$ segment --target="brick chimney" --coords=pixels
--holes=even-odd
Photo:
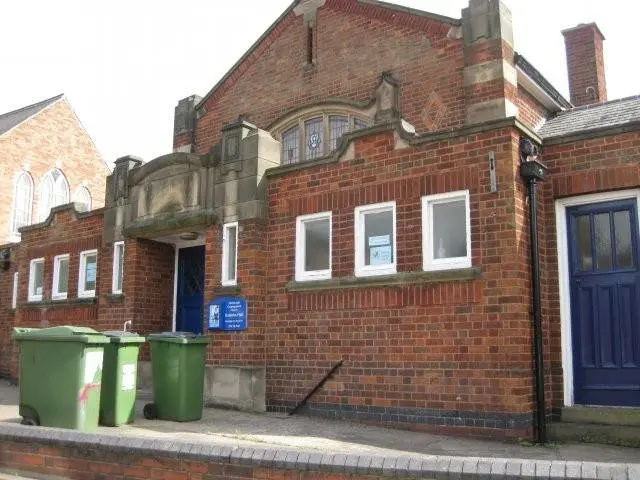
[[[607,96],[603,49],[604,37],[595,22],[588,24],[581,24],[576,27],[561,31],[565,39],[571,103],[576,106],[580,106],[608,101]]]

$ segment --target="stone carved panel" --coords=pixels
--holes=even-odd
[[[139,186],[137,208],[137,218],[157,215],[167,213],[175,213],[190,209],[199,205],[200,189],[199,175],[198,172],[188,172],[188,173],[151,180]]]

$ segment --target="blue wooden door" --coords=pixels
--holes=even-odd
[[[198,247],[184,248],[179,250],[178,261],[176,320],[176,330],[197,333],[202,333],[203,329],[204,271],[204,256],[205,250],[204,246],[196,246]]]
[[[637,203],[635,199],[580,206],[567,209],[570,263],[573,361],[574,365],[574,403],[587,405],[640,406],[640,286]]]

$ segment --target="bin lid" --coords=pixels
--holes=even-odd
[[[101,344],[109,341],[103,334],[93,329],[87,327],[67,326],[55,326],[57,327],[39,328],[33,328],[15,327],[12,335],[15,340],[57,341],[66,342],[89,343]]]
[[[145,337],[139,335],[133,332],[118,330],[108,331],[102,332],[108,339],[111,343],[128,344],[141,344],[146,341]]]
[[[205,344],[209,343],[209,337],[203,335],[199,335],[192,332],[163,332],[159,333],[155,333],[148,335],[147,339],[151,342],[155,341],[162,342],[185,344]]]

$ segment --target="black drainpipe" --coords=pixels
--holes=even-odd
[[[544,365],[541,318],[540,285],[540,272],[537,215],[537,202],[536,193],[538,180],[543,182],[547,168],[537,160],[539,151],[536,145],[526,138],[522,138],[520,142],[520,174],[527,185],[528,193],[529,215],[530,247],[532,295],[534,356],[536,393],[536,442],[545,443],[547,438],[546,433],[546,423]]]

